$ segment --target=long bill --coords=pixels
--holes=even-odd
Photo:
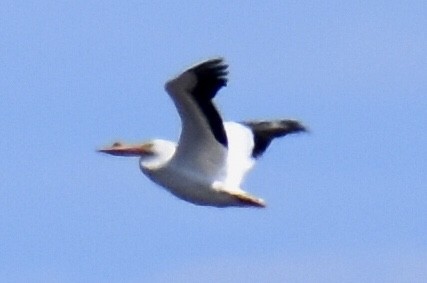
[[[96,150],[99,152],[108,154],[116,156],[126,156],[124,157],[141,156],[151,155],[153,154],[153,150],[152,149],[153,145],[151,143],[137,144],[130,144],[128,145],[117,142],[112,145]]]

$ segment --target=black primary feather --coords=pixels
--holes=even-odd
[[[196,75],[197,79],[197,83],[191,92],[193,98],[204,114],[211,130],[216,140],[227,148],[228,142],[222,119],[218,111],[212,101],[219,89],[227,84],[227,71],[228,65],[224,63],[223,58],[215,58],[217,59],[212,59],[195,66],[188,70]]]
[[[287,119],[282,120],[260,121],[248,121],[242,123],[251,129],[253,133],[254,139],[254,147],[252,153],[252,158],[258,158],[263,154],[274,138],[282,137],[289,134],[308,131],[299,121]]]

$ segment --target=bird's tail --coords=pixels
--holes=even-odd
[[[266,204],[264,200],[254,196],[242,190],[235,191],[233,190],[224,190],[224,192],[236,199],[236,204],[237,206],[250,207],[265,208]]]
[[[254,137],[254,148],[252,154],[253,158],[259,157],[267,148],[271,142],[275,138],[282,137],[289,134],[301,132],[306,132],[307,128],[300,122],[296,120],[288,119],[282,119],[278,120],[258,121],[248,121],[242,123],[251,129],[253,133]]]

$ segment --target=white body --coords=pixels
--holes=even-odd
[[[164,159],[166,163],[162,164],[158,164],[158,158],[151,160],[145,158],[141,158],[140,163],[140,167],[143,173],[148,176],[151,180],[165,188],[176,196],[184,200],[200,205],[206,205],[222,207],[229,206],[237,206],[241,205],[241,201],[235,197],[234,193],[241,194],[247,194],[239,188],[245,175],[253,166],[255,162],[251,157],[251,153],[253,146],[253,138],[250,129],[240,124],[232,122],[226,122],[224,125],[228,139],[228,149],[219,147],[219,151],[215,155],[197,156],[201,159],[197,163],[201,162],[205,165],[198,168],[196,168],[190,164],[191,160],[187,159],[180,159],[179,155],[175,155],[176,145],[172,142],[156,140],[153,144],[162,144],[162,151],[173,158],[169,159],[166,155]],[[165,146],[170,149],[165,151]],[[216,171],[216,175],[211,173]]]

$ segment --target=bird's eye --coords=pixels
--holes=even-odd
[[[141,145],[141,148],[148,150],[151,150],[153,148],[153,144],[150,142],[146,143],[145,143]]]
[[[120,147],[122,144],[120,142],[117,142],[113,143],[112,147]]]

